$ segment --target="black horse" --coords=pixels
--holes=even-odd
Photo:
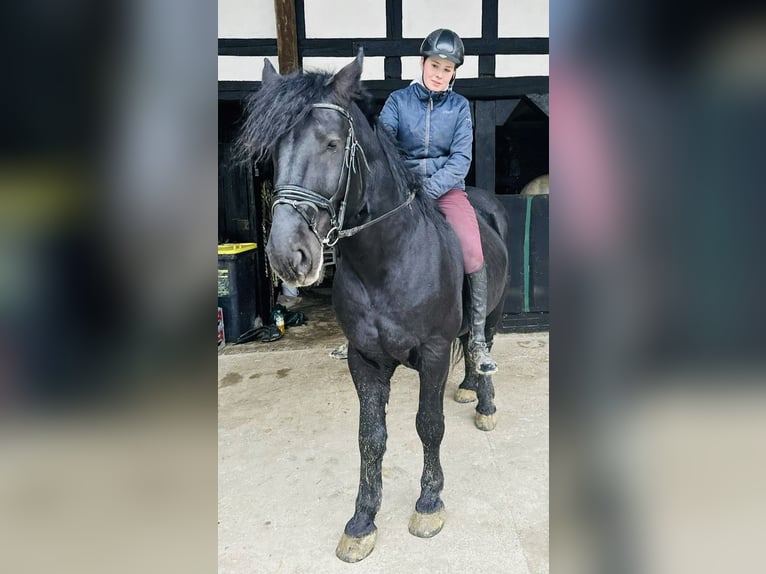
[[[274,194],[272,227],[266,251],[273,269],[288,285],[307,286],[322,280],[324,246],[336,245],[337,255],[332,298],[340,325],[348,339],[348,364],[360,402],[359,441],[361,467],[356,509],[335,552],[347,563],[362,560],[373,550],[377,531],[374,522],[382,494],[381,464],[387,441],[386,416],[391,376],[400,364],[419,371],[420,391],[416,427],[425,452],[420,494],[408,528],[418,537],[433,537],[444,525],[444,506],[440,496],[444,484],[439,451],[444,432],[443,399],[453,343],[459,336],[465,352],[469,327],[464,307],[461,247],[449,224],[402,163],[395,142],[382,126],[373,122],[361,110],[366,98],[360,83],[363,56],[361,50],[354,61],[335,74],[295,72],[281,77],[266,59],[261,89],[251,96],[238,144],[240,156],[249,160],[271,157],[274,167]],[[468,195],[478,214],[489,285],[486,337],[489,347],[502,312],[508,268],[505,209],[489,192],[473,188]],[[455,399],[465,403],[478,398],[475,421],[480,430],[492,430],[495,426],[494,388],[490,377],[477,375],[466,351],[466,376]]]

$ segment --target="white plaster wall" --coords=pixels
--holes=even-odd
[[[304,0],[306,31],[306,38],[380,37],[386,38],[386,23],[385,0]]]
[[[273,0],[218,0],[218,38],[276,38],[276,20]]]
[[[547,54],[545,55],[496,55],[496,64],[495,77],[537,76],[549,76],[549,58]]]
[[[260,56],[218,56],[218,81],[260,81],[262,78],[262,72],[264,64],[264,57]],[[277,56],[269,56],[267,59],[271,62],[275,69],[279,70],[278,60]]]
[[[354,57],[341,58],[343,57],[305,57],[303,60],[303,68],[307,70],[336,72],[344,66],[352,61]],[[364,57],[362,80],[380,79],[384,78],[384,57]]]
[[[385,0],[304,0],[306,15],[306,34],[308,38],[357,37],[385,37]],[[481,0],[402,0],[403,19],[402,28],[404,38],[422,38],[434,29],[441,27],[451,28],[465,38],[481,38]],[[276,27],[273,0],[218,0],[219,38],[276,38]],[[498,37],[548,37],[548,0],[499,0],[498,5]],[[548,75],[548,55],[497,55],[496,60],[496,77]],[[261,80],[263,57],[218,56],[218,80]],[[304,68],[337,70],[350,61],[350,58],[304,58]],[[363,80],[384,79],[384,59],[380,57],[367,57],[365,63]],[[413,79],[420,74],[419,57],[402,57],[402,79]],[[467,56],[465,63],[459,70],[458,78],[474,78],[478,76],[478,56]],[[278,67],[276,55],[269,59]]]
[[[482,17],[481,0],[402,0],[402,33],[404,38],[423,38],[432,31],[438,28],[450,28],[462,37],[481,37],[481,21]]]
[[[498,37],[549,37],[549,5],[548,0],[498,0]]]

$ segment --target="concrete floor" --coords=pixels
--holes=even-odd
[[[394,375],[387,418],[389,439],[383,466],[383,503],[376,520],[378,535],[375,551],[359,564],[345,564],[333,554],[345,524],[353,513],[359,466],[357,446],[358,402],[345,361],[329,358],[329,353],[343,339],[324,293],[303,295],[293,308],[305,311],[309,324],[292,328],[277,342],[227,346],[219,355],[219,573],[319,573],[350,572],[465,573],[482,572],[547,574],[548,570],[548,333],[497,335],[493,353],[501,369],[495,380],[498,427],[488,434],[473,427],[474,405],[454,403],[451,396],[462,379],[462,362],[450,374],[445,402],[446,430],[441,452],[446,485],[442,494],[448,516],[443,530],[432,539],[419,539],[408,533],[407,524],[418,494],[423,452],[415,427],[418,385],[416,372],[401,367]]]

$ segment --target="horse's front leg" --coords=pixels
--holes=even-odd
[[[349,344],[348,353],[348,364],[356,388],[360,406],[359,421],[360,478],[354,515],[347,524],[336,550],[336,556],[346,562],[359,562],[371,553],[375,544],[377,531],[374,520],[380,507],[382,496],[382,461],[386,446],[387,435],[385,413],[390,391],[390,379],[397,364],[382,365],[365,360],[353,346]]]
[[[424,463],[421,481],[421,494],[416,503],[415,510],[409,522],[409,531],[414,535],[425,538],[435,536],[443,527],[445,516],[444,505],[440,497],[444,482],[440,459],[440,447],[444,432],[443,402],[445,386],[449,370],[450,344],[447,342],[435,348],[424,348],[418,368],[420,379],[419,407],[416,418],[416,429],[423,445],[424,455]]]

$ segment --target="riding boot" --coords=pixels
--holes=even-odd
[[[471,330],[468,347],[470,355],[475,365],[476,372],[482,375],[488,375],[497,372],[497,364],[489,353],[485,336],[485,323],[487,304],[487,280],[486,267],[482,266],[479,270],[473,273],[467,274],[470,299],[470,316]]]

